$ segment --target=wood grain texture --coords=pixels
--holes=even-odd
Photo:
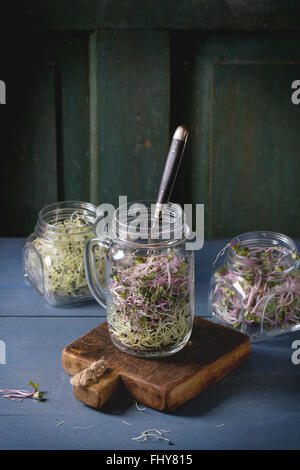
[[[117,375],[121,378],[132,398],[146,405],[157,409],[173,411],[187,401],[218,381],[241,363],[246,360],[250,353],[250,344],[249,337],[241,333],[206,320],[196,317],[191,339],[187,346],[177,354],[165,358],[148,360],[131,356],[122,352],[114,346],[109,337],[106,322],[100,325],[65,348],[62,353],[62,365],[66,372],[72,375],[87,367],[93,362],[104,356],[107,361],[110,375],[103,387],[99,381],[99,400],[95,397],[97,387],[80,394],[76,389],[75,396],[91,406],[97,405],[102,406],[101,392],[109,385],[111,391],[115,391]],[[107,389],[105,393],[105,402],[108,398]]]
[[[279,231],[294,236],[300,231],[300,222],[298,216],[300,209],[300,188],[298,176],[300,172],[300,155],[299,138],[297,134],[300,124],[300,116],[299,109],[291,103],[291,84],[296,76],[300,76],[300,59],[298,64],[289,64],[284,60],[280,63],[264,62],[237,65],[233,64],[216,64],[214,68],[214,116],[212,133],[213,146],[212,151],[213,167],[211,175],[210,210],[211,232],[216,238],[224,234],[229,235],[234,228],[236,234],[250,230],[268,230]],[[226,121],[226,132],[223,128]]]
[[[175,198],[183,202],[201,202],[205,204],[205,228],[207,237],[229,237],[252,230],[274,230],[296,237],[300,230],[299,212],[300,190],[298,179],[300,168],[300,152],[298,131],[300,123],[299,108],[291,103],[291,83],[300,73],[300,54],[295,35],[235,34],[228,35],[222,34],[208,35],[192,33],[174,35],[172,42],[172,68],[174,79],[172,83],[174,94],[172,105],[174,119],[185,121],[191,133],[182,167],[182,179],[186,183],[175,188]]]
[[[5,137],[6,145],[2,141],[5,151],[2,156],[4,169],[1,174],[1,189],[4,215],[1,226],[1,236],[9,235],[22,236],[31,233],[36,223],[38,213],[41,207],[58,198],[57,168],[56,151],[57,153],[56,128],[55,83],[55,70],[53,66],[37,67],[29,66],[24,76],[14,76],[13,86],[9,89],[9,117],[5,123],[6,133]]]
[[[89,35],[85,33],[62,33],[41,35],[43,45],[42,56],[37,59],[55,64],[56,74],[55,90],[56,96],[56,114],[57,144],[58,148],[57,157],[59,174],[58,178],[59,200],[77,200],[90,201],[90,158],[89,121],[89,72],[88,45]]]
[[[9,100],[5,108],[1,107],[1,141],[4,160],[0,192],[2,197],[6,202],[6,222],[1,228],[1,236],[26,236],[33,231],[40,209],[51,202],[70,199],[90,201],[89,126],[88,79],[88,35],[77,33],[55,33],[35,32],[21,37],[21,32],[15,36],[15,41],[19,38],[18,48],[7,61],[6,68]]]
[[[74,395],[78,400],[91,407],[99,409],[104,405],[115,392],[118,388],[120,384],[120,376],[112,372],[106,372],[100,382],[93,385],[85,388],[80,386],[74,386]]]
[[[91,52],[96,54],[97,89],[96,94],[98,113],[96,117],[97,147],[93,152],[94,171],[99,173],[93,175],[94,185],[93,194],[95,203],[111,203],[117,207],[119,195],[127,195],[129,201],[141,199],[155,199],[169,144],[169,37],[167,32],[137,31],[99,31],[97,35],[97,43]]]
[[[26,23],[38,28],[71,29],[83,29],[88,30],[104,28],[123,29],[200,29],[208,30],[219,29],[231,29],[235,30],[258,29],[262,30],[271,29],[280,30],[300,28],[299,19],[299,3],[292,0],[253,0],[249,1],[241,0],[176,0],[162,0],[155,2],[148,0],[129,0],[125,2],[121,0],[111,0],[107,1],[97,0],[60,0],[58,9],[57,3],[50,0],[23,0],[22,5],[26,19]]]
[[[19,38],[18,47],[12,57],[16,64],[7,80],[7,106],[1,109],[2,117],[1,136],[5,165],[2,173],[1,198],[6,201],[4,213],[6,223],[1,228],[1,236],[26,236],[33,230],[39,208],[58,199],[80,199],[99,203],[106,202],[117,205],[119,195],[127,195],[130,200],[152,198],[156,195],[172,131],[182,122],[189,128],[189,138],[172,199],[181,203],[204,203],[206,237],[229,237],[251,230],[274,230],[296,237],[300,235],[300,187],[298,182],[300,171],[299,129],[300,121],[299,107],[291,103],[291,83],[300,75],[299,33],[217,33],[166,31],[122,31],[84,32],[35,32],[31,37]]]

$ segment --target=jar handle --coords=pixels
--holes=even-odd
[[[222,293],[224,289],[231,290],[234,296],[238,299],[240,315],[241,316],[240,325],[240,330],[242,333],[246,333],[245,311],[242,297],[241,293],[233,285],[226,282],[222,280],[222,281],[216,279],[212,279],[210,283],[209,290],[209,304],[208,308],[212,316],[214,316],[226,325],[229,326],[227,321],[225,317],[219,312],[215,310],[213,306],[214,304],[214,297],[220,289]]]
[[[110,242],[95,237],[88,240],[85,245],[84,254],[84,258],[85,272],[88,285],[90,290],[94,297],[100,305],[106,308],[106,294],[100,283],[97,273],[94,251],[97,246],[105,247],[103,248],[108,249]]]
[[[42,259],[40,254],[34,246],[32,242],[35,238],[33,234],[26,240],[23,250],[23,266],[24,276],[31,284],[34,288],[40,295],[44,296],[45,292],[44,279],[44,269]]]

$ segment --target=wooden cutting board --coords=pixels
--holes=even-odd
[[[217,382],[249,357],[250,351],[250,342],[248,336],[229,328],[196,316],[194,323],[193,332],[189,342],[183,350],[169,357],[158,359],[150,359],[138,358],[124,353],[114,346],[110,339],[106,322],[101,324],[75,341],[64,349],[62,353],[62,363],[64,370],[72,376],[87,367],[93,362],[104,356],[108,364],[108,369],[98,383],[85,389],[81,387],[74,387],[75,397],[86,404],[95,408],[101,408],[104,404],[123,382],[132,398],[145,405],[156,409],[173,411],[190,399]]]

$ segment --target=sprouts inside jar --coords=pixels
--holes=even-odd
[[[83,255],[85,243],[87,240],[95,235],[94,219],[80,211],[73,211],[72,213],[65,211],[54,211],[61,216],[54,216],[47,221],[47,225],[34,236],[31,243],[36,252],[31,249],[27,250],[25,271],[34,278],[35,274],[38,270],[36,253],[37,252],[42,263],[43,275],[43,289],[46,297],[54,301],[60,298],[69,298],[75,300],[78,298],[91,296],[87,283],[85,273]],[[100,282],[105,285],[105,250],[98,247],[95,250],[95,260]]]
[[[151,251],[142,256],[135,254],[130,262],[125,264],[120,263],[112,269],[110,285],[111,301],[108,310],[108,319],[111,336],[117,343],[138,351],[158,351],[162,348],[172,348],[180,343],[190,334],[192,326],[192,318],[190,306],[190,271],[188,262],[180,251],[175,249],[168,249],[166,253]]]
[[[294,269],[298,256],[294,251],[282,246],[249,246],[241,245],[237,242],[231,242],[229,249],[234,251],[231,266],[222,265],[215,273],[213,290],[211,294],[212,309],[214,314],[232,326],[237,327],[244,321],[246,325],[263,324],[263,328],[287,328],[300,322],[300,272]]]

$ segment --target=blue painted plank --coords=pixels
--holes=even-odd
[[[41,390],[47,391],[48,402],[36,403],[29,400],[19,403],[0,399],[0,449],[165,449],[169,450],[190,449],[295,449],[300,447],[300,382],[299,377],[300,367],[291,363],[291,341],[300,338],[299,332],[254,346],[250,359],[216,385],[182,407],[172,414],[162,413],[148,408],[144,411],[139,411],[123,391],[118,392],[114,400],[108,403],[101,412],[88,408],[80,403],[73,397],[69,379],[61,367],[60,356],[63,347],[77,337],[97,324],[98,318],[0,318],[0,337],[7,344],[7,365],[0,365],[0,387],[25,387],[29,379],[39,382]],[[132,440],[144,430],[152,428],[172,430],[166,435],[176,444],[170,448],[166,442],[151,441],[140,444]],[[73,429],[79,427],[92,426],[88,429]],[[122,422],[127,421],[131,426]]]
[[[42,297],[38,294],[24,277],[22,263],[22,252],[25,238],[0,238],[0,316],[74,316],[88,316],[105,317],[105,310],[95,301],[73,307],[56,308],[47,304]]]
[[[68,308],[55,308],[47,304],[44,300],[32,287],[24,278],[22,266],[22,250],[24,242],[23,238],[11,239],[0,239],[0,316],[86,316],[105,317],[105,309],[93,301],[86,304]],[[209,316],[207,302],[209,283],[210,278],[214,271],[213,262],[217,254],[225,245],[229,239],[219,240],[210,240],[205,242],[203,249],[195,253],[195,315],[205,316]],[[300,241],[298,241],[298,248],[300,251]]]
[[[47,304],[41,296],[37,293],[23,276],[22,259],[22,251],[24,243],[24,238],[14,238],[8,239],[0,238],[0,316],[91,316],[96,316],[101,317],[105,316],[105,310],[95,302],[91,302],[83,305],[69,308],[55,308]],[[212,263],[216,253],[224,246],[225,241],[220,240],[207,243],[202,250],[196,253],[195,297],[195,315],[207,316],[207,296],[209,279],[213,271]]]
[[[22,265],[22,250],[24,242],[23,238],[11,239],[0,239],[0,316],[85,316],[106,317],[105,309],[100,306],[97,302],[93,301],[83,305],[61,308],[55,308],[47,304],[44,300],[32,287],[27,280],[24,279]],[[226,239],[205,241],[203,249],[195,253],[195,315],[205,316],[209,316],[207,302],[209,283],[210,278],[214,272],[213,262],[217,254],[225,245],[230,240]],[[298,248],[300,251],[300,241],[298,241]]]

